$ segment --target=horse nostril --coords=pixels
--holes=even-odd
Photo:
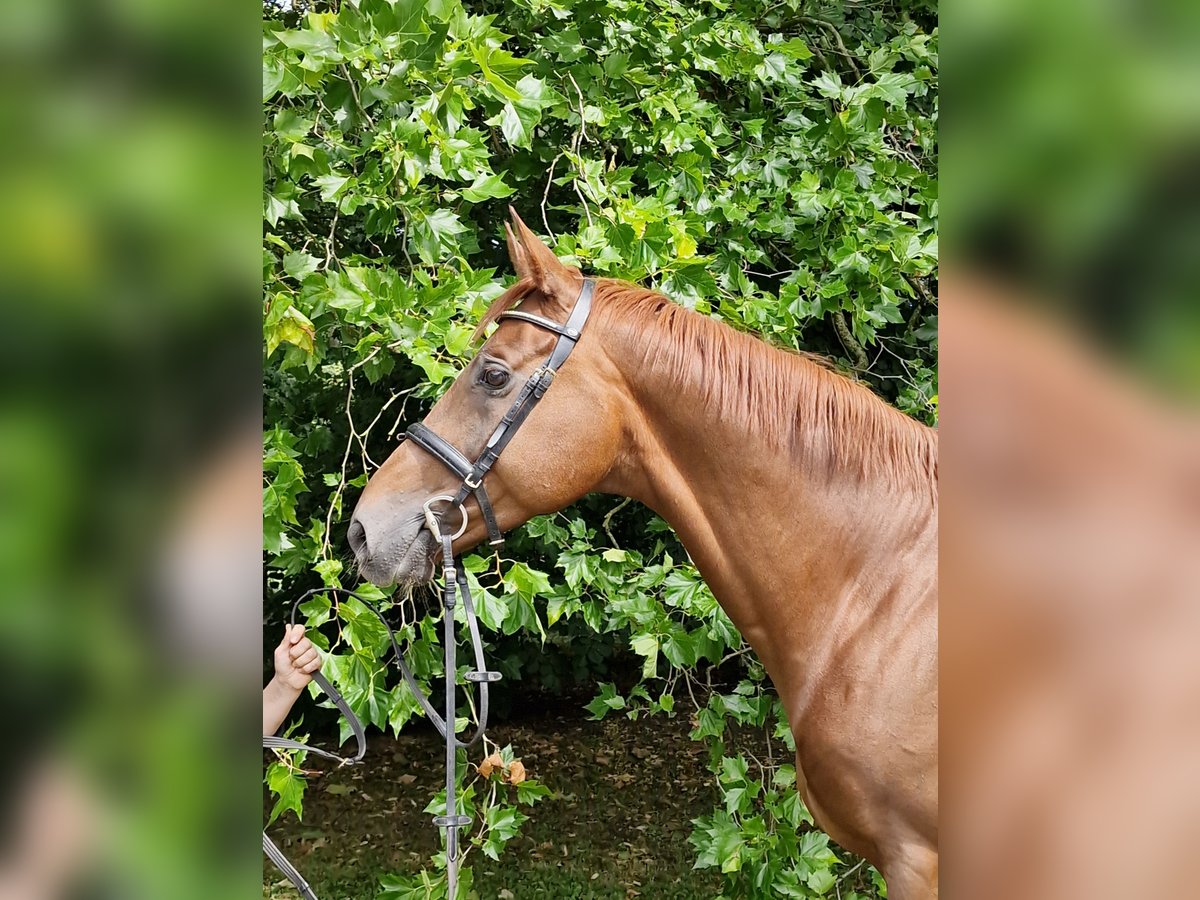
[[[365,549],[367,544],[365,529],[359,520],[353,519],[348,527],[347,537],[349,544],[356,555],[361,555]]]

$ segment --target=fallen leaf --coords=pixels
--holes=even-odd
[[[503,761],[498,753],[493,753],[482,761],[478,767],[478,771],[486,778],[490,777],[495,770],[503,768]]]

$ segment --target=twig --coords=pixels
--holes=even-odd
[[[579,187],[578,179],[574,179],[573,182],[574,187],[583,207],[590,227],[594,224],[587,201]]]
[[[683,670],[685,685],[688,691],[689,696],[697,712],[702,708],[696,699],[692,686],[693,679],[691,675],[687,670]]]
[[[393,424],[389,430],[387,437],[390,441],[393,439],[399,426],[404,419],[408,400],[410,399],[410,396],[406,396],[405,400],[401,407]]]
[[[353,80],[347,70],[343,63],[339,67],[348,84],[356,106],[366,120],[369,126],[373,128],[375,124],[371,116],[365,109],[361,103],[358,92]]]
[[[362,454],[364,472],[368,466],[377,469],[381,466],[371,458],[367,449],[367,441],[372,430],[392,404],[401,397],[406,397],[416,390],[416,384],[414,386],[402,391],[396,392],[385,402],[374,419],[368,425],[357,437]]]
[[[331,548],[330,534],[334,509],[340,505],[339,501],[346,485],[346,468],[348,460],[356,435],[351,410],[354,388],[354,373],[350,370],[349,375],[345,411],[349,426],[350,433],[341,463],[339,484],[330,501],[326,517],[324,533],[322,539],[321,555],[323,559],[328,559]]]
[[[368,356],[351,366],[347,371],[352,372],[363,366],[369,362],[383,349],[383,345],[377,345]]]
[[[752,652],[752,648],[748,645],[743,643],[743,646],[739,649],[728,654],[721,659],[714,668],[718,668],[731,660],[745,655]]]
[[[814,41],[811,45],[810,49],[814,52],[821,64],[822,69],[830,71],[835,71],[828,61],[819,44]]]
[[[830,31],[840,53],[847,61],[854,72],[857,80],[862,81],[862,74],[852,56],[847,49],[838,29],[834,24],[823,19],[809,16],[799,16],[800,21],[822,26]]]
[[[580,89],[572,74],[568,72],[568,77],[575,88],[577,94],[579,99],[580,131],[582,138],[587,139],[584,108],[584,99]]]
[[[553,181],[554,172],[558,160],[562,157],[563,153],[561,152],[554,157],[551,163],[541,203],[541,213],[546,232],[553,239],[555,236],[548,222],[546,209],[548,200],[548,194]]]
[[[614,515],[630,503],[632,498],[626,497],[617,505],[610,510],[604,517],[602,527],[609,538],[611,543],[614,548],[621,548],[613,535],[610,529],[611,521]]]
[[[835,310],[832,319],[835,330],[846,351],[854,357],[854,368],[859,371],[865,371],[869,365],[869,360],[864,349],[854,336],[846,320],[843,310]]]
[[[905,146],[901,144],[901,136],[897,135],[895,129],[889,127],[884,129],[884,137],[888,144],[896,154],[907,161],[918,169],[922,167],[922,162],[910,151]]]
[[[568,77],[575,87],[579,100],[579,106],[580,126],[576,133],[572,142],[572,155],[578,175],[583,175],[579,152],[581,142],[586,136],[586,127],[584,119],[584,107],[582,94],[572,74],[568,73]],[[574,177],[573,182],[573,187],[584,209],[590,227],[594,224],[587,201],[579,186],[579,177]]]
[[[330,264],[335,257],[335,249],[334,238],[340,214],[340,210],[335,202],[335,212],[333,217],[329,234],[327,241],[327,250],[325,262],[323,268],[327,271]]]
[[[866,860],[861,860],[840,876],[834,884],[838,885],[846,879],[861,867]]]
[[[922,282],[919,276],[911,275],[907,273],[902,273],[906,281],[920,294],[922,299],[927,305],[936,306],[936,301]]]
[[[401,207],[401,212],[404,223],[404,236],[402,242],[402,247],[408,266],[410,274],[414,267],[413,262],[408,247],[410,236],[410,223],[407,211]]]

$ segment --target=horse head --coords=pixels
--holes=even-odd
[[[534,516],[560,510],[595,487],[609,470],[623,443],[623,416],[619,376],[592,330],[585,328],[562,368],[552,376],[553,385],[511,437],[511,442],[485,477],[495,521],[502,532],[517,527]],[[456,494],[464,480],[411,439],[401,444],[369,480],[352,517],[347,536],[365,578],[377,584],[426,582],[433,577],[437,544],[426,524],[425,506],[431,498]],[[538,325],[514,318],[503,320],[425,419],[425,426],[471,461],[478,460],[498,424],[551,354],[559,336]],[[477,337],[504,312],[515,307],[556,323],[566,323],[585,282],[580,270],[563,264],[514,212],[512,225],[505,224],[509,254],[519,280],[493,303],[477,329]],[[464,529],[453,545],[456,552],[468,550],[489,536],[477,498],[468,496],[461,510],[443,499],[431,507],[448,532]]]

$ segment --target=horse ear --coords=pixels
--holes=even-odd
[[[528,228],[511,206],[512,228],[506,225],[509,241],[510,256],[519,277],[529,279],[545,298],[548,303],[558,306],[569,312],[579,289],[579,283],[582,277],[580,269],[561,263],[548,245]]]
[[[521,243],[507,221],[504,225],[506,241],[511,263],[519,279],[532,279],[533,275],[528,258]]]

